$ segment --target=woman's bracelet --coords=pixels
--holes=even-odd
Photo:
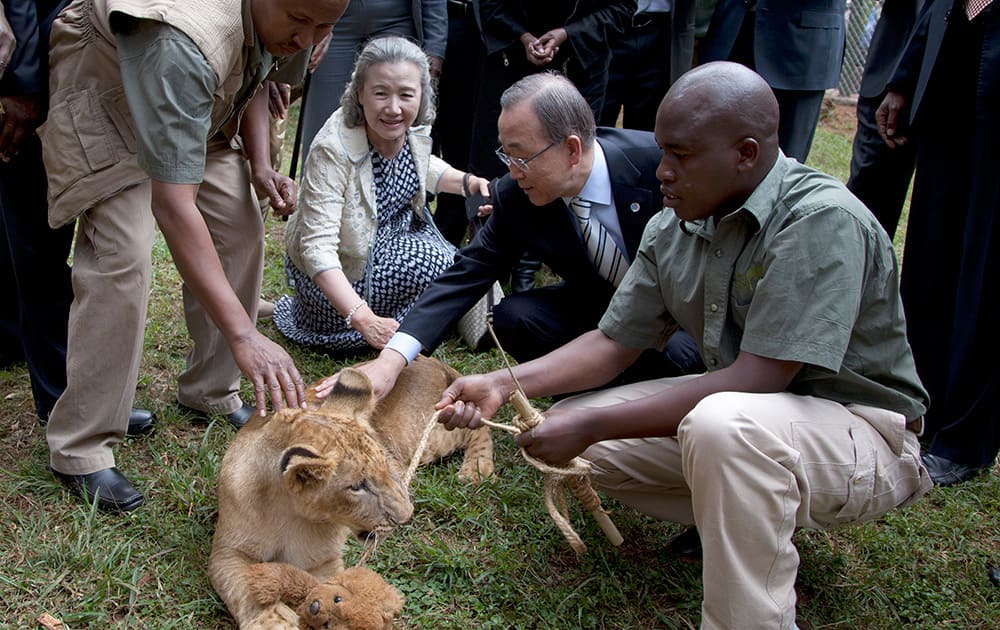
[[[365,300],[361,300],[358,304],[351,308],[347,315],[345,317],[345,322],[348,328],[352,328],[352,318],[360,308],[367,305],[367,302]]]
[[[471,172],[465,172],[462,178],[462,185],[465,198],[466,197],[469,197],[473,194],[470,188],[470,184]]]

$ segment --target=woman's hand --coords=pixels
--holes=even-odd
[[[351,318],[351,327],[360,332],[366,342],[374,348],[380,350],[384,348],[386,344],[399,327],[399,322],[391,318],[386,318],[376,315],[368,305],[363,305]]]

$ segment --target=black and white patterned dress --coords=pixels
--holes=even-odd
[[[428,284],[454,262],[455,248],[442,237],[436,228],[415,215],[410,202],[421,185],[408,143],[404,143],[402,149],[394,158],[386,159],[370,148],[378,223],[367,264],[361,278],[352,285],[356,292],[365,299],[377,315],[401,321]],[[349,327],[318,286],[286,257],[285,265],[289,284],[295,291],[295,296],[284,296],[276,302],[273,320],[278,329],[288,338],[301,344],[321,347],[333,351],[359,350],[369,347],[359,332]]]

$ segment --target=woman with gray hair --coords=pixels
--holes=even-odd
[[[350,83],[335,111],[316,135],[304,166],[298,211],[292,215],[286,229],[286,271],[296,296],[282,296],[275,305],[274,321],[280,332],[293,341],[338,352],[383,347],[424,288],[453,262],[455,248],[438,233],[426,205],[426,191],[488,195],[487,180],[455,169],[431,153],[430,126],[434,118],[433,93],[426,54],[415,44],[398,36],[371,40],[359,54]]]

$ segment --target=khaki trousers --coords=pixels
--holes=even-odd
[[[149,181],[126,189],[87,210],[79,217],[72,272],[74,299],[70,312],[67,354],[67,388],[54,407],[46,431],[52,468],[67,474],[86,474],[116,465],[111,448],[125,436],[141,362],[148,296],[151,288],[151,255],[155,223],[151,210]],[[196,202],[210,232],[228,280],[251,317],[255,319],[263,266],[263,226],[260,211],[251,193],[248,165],[240,153],[217,141],[209,146],[203,183],[199,188]],[[192,347],[187,356],[187,367],[179,378],[177,400],[183,404],[203,411],[229,413],[243,405],[239,397],[240,372],[222,335],[185,286],[183,294],[185,316]]]
[[[677,438],[620,439],[593,444],[582,456],[591,462],[594,487],[649,516],[697,526],[703,543],[703,585],[702,628],[792,629],[795,623],[795,580],[800,559],[791,539],[797,527],[825,529],[842,524],[875,519],[894,507],[905,505],[927,492],[933,485],[922,465],[916,433],[906,430],[905,418],[894,412],[787,393],[769,394],[721,393],[704,398],[680,423]],[[650,395],[692,377],[653,380],[573,397],[557,403],[559,407],[590,407],[610,405]]]

